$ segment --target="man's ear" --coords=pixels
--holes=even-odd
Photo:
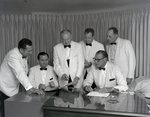
[[[23,53],[23,49],[21,47],[19,50],[21,54]]]
[[[39,60],[37,58],[37,62],[39,65]]]

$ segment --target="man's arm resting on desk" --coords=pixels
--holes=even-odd
[[[38,89],[36,89],[32,87],[33,88],[31,88],[28,90],[27,91],[29,94],[36,93],[39,95],[43,95],[44,93],[42,90]]]

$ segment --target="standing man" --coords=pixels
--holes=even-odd
[[[29,39],[25,38],[23,38],[23,39],[19,41],[18,45],[19,46],[9,51],[6,55],[0,67],[0,82],[1,100],[1,104],[2,114],[4,114],[4,100],[8,98],[9,97],[13,96],[19,92],[19,89],[20,83],[23,85],[27,92],[28,91],[30,93],[34,93],[43,94],[43,92],[44,91],[33,88],[33,87],[30,82],[27,75],[28,71],[27,57],[31,54],[32,54],[32,43]]]
[[[58,83],[57,78],[52,66],[48,65],[49,60],[49,56],[48,54],[44,52],[40,52],[37,57],[38,61],[39,64],[30,68],[29,77],[30,83],[31,81],[32,86],[38,89],[38,88],[42,90],[44,90],[48,87],[52,88],[57,87],[58,87]]]
[[[96,85],[96,90],[104,92],[119,91],[126,91],[128,88],[126,80],[125,80],[121,71],[119,67],[116,65],[110,62],[108,62],[108,55],[105,51],[99,50],[95,55],[94,59],[94,63],[91,68],[88,74],[86,79],[84,81],[83,85],[85,90],[89,92],[93,90],[91,86],[94,81]]]
[[[74,85],[68,86],[68,90],[72,90],[73,86],[77,91],[81,87],[83,79],[80,79],[83,77],[81,77],[83,72],[84,66],[84,60],[83,55],[82,48],[80,44],[73,41],[72,40],[72,35],[70,30],[66,29],[62,31],[61,31],[60,35],[62,43],[58,44],[54,47],[54,56],[53,60],[54,66],[54,70],[58,76],[59,77],[58,79],[60,87],[64,86],[71,82]],[[66,86],[65,88],[67,88]]]
[[[107,52],[109,57],[109,61],[119,66],[123,74],[125,79],[127,80],[127,84],[130,84],[134,78],[134,75],[136,62],[134,50],[130,41],[125,39],[122,39],[118,37],[118,29],[114,27],[112,27],[108,29],[107,34],[107,38],[109,43],[106,46],[106,50]]]
[[[104,48],[103,44],[102,44],[98,42],[94,39],[94,30],[91,28],[87,28],[86,30],[85,28],[84,37],[85,35],[85,40],[80,42],[80,43],[82,46],[84,57],[84,69],[85,67],[84,72],[83,76],[84,74],[83,78],[84,77],[85,80],[87,74],[89,71],[89,70],[93,63],[93,58],[98,50],[104,50]],[[94,85],[93,86],[94,88]]]

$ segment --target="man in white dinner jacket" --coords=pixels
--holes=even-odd
[[[28,38],[24,38],[20,40],[17,47],[9,51],[6,55],[0,67],[0,84],[1,98],[0,96],[1,102],[1,106],[2,112],[1,110],[3,117],[4,115],[4,100],[8,98],[9,97],[13,96],[19,92],[19,88],[20,84],[20,82],[29,93],[34,93],[43,94],[45,93],[41,90],[40,90],[33,88],[33,87],[30,82],[27,75],[28,71],[28,67],[27,60],[28,56],[32,53],[32,44],[31,40],[27,39]]]
[[[84,81],[83,86],[86,91],[91,91],[94,89],[91,86],[94,81],[95,81],[96,87],[97,85],[96,90],[106,92],[110,92],[114,90],[117,91],[126,91],[128,88],[126,80],[125,80],[121,71],[118,66],[110,62],[108,62],[108,55],[105,51],[101,50],[100,50],[95,54],[94,61],[95,61],[90,70],[88,74],[87,73],[87,77]]]
[[[91,28],[86,28],[84,32],[85,40],[80,42],[80,43],[82,46],[84,57],[84,69],[85,67],[83,77],[86,78],[86,76],[89,71],[89,70],[93,63],[93,58],[98,50],[104,50],[104,48],[103,44],[100,43],[94,39],[94,30]]]
[[[60,87],[67,85],[68,83],[72,82],[72,84],[74,84],[69,87],[68,88],[68,90],[72,90],[74,87],[77,90],[81,88],[82,84],[82,80],[83,82],[81,75],[82,77],[84,66],[84,59],[81,45],[79,43],[72,41],[72,35],[70,30],[66,29],[62,31],[61,31],[60,35],[62,43],[58,44],[54,47],[54,53],[53,58],[54,70],[58,76],[58,79]],[[66,89],[67,89],[67,87],[65,87]]]
[[[49,56],[48,54],[44,52],[40,52],[37,57],[38,61],[39,64],[34,66],[30,68],[29,77],[29,79],[33,87],[38,88],[44,90],[48,87],[52,88],[57,87],[58,87],[58,84],[57,77],[54,71],[52,66],[48,65],[49,60]]]
[[[109,61],[119,66],[123,74],[125,79],[127,80],[127,84],[130,84],[134,78],[135,69],[136,63],[135,53],[131,43],[129,40],[119,38],[118,35],[118,29],[114,27],[112,27],[108,29],[107,34],[107,38],[109,43],[106,46],[106,50],[108,54],[109,58]]]

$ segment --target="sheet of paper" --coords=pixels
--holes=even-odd
[[[93,92],[89,92],[87,95],[87,96],[91,96],[102,97],[106,97],[111,93],[102,93],[95,91],[91,91]]]

